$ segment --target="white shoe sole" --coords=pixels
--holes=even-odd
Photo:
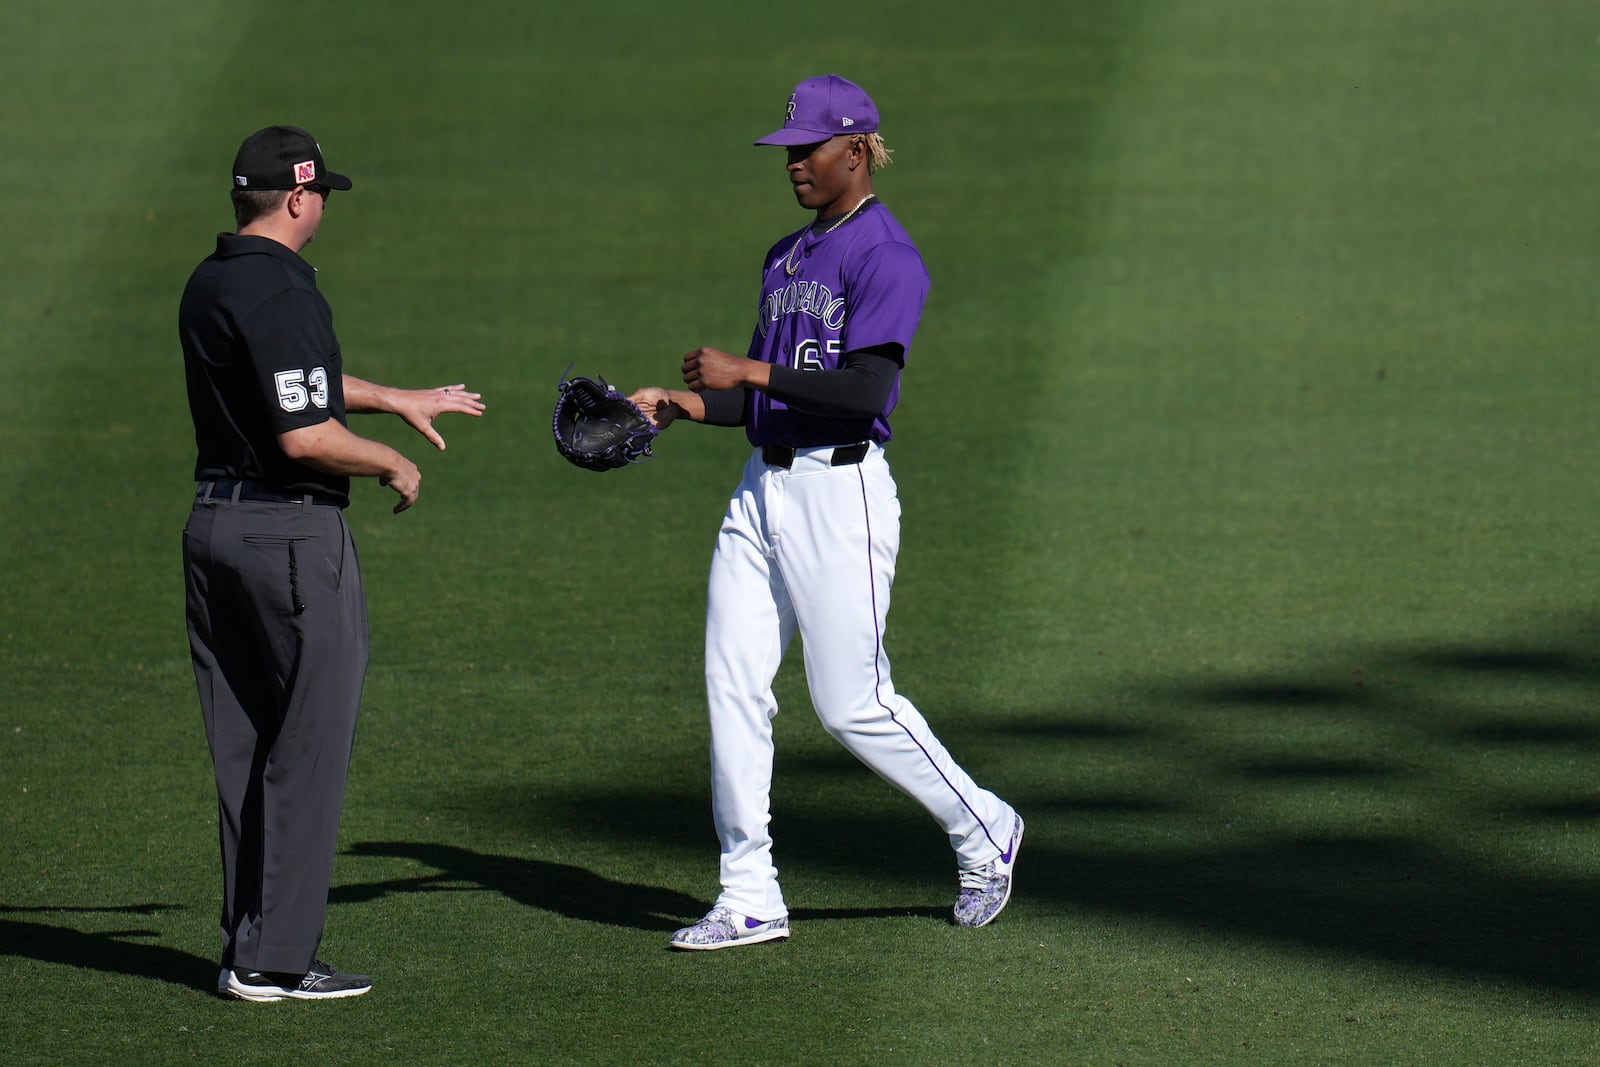
[[[224,996],[251,1002],[278,1002],[286,999],[307,1000],[338,999],[363,995],[371,990],[371,986],[324,992],[304,992],[300,990],[273,986],[252,986],[237,982],[229,975],[224,988],[219,990]]]
[[[711,951],[778,940],[787,939],[791,932],[789,928],[779,928],[727,941],[705,944],[681,942],[674,940],[669,942],[669,947],[676,950],[693,951]]]

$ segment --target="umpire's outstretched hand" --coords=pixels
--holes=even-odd
[[[480,417],[486,408],[479,393],[466,391],[464,384],[457,384],[422,390],[393,390],[395,397],[392,410],[426,438],[440,451],[446,450],[446,443],[433,426],[433,420],[447,411]]]

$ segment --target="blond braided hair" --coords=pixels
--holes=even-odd
[[[875,173],[892,162],[893,149],[888,148],[879,133],[875,132],[863,135],[869,154],[869,174]]]

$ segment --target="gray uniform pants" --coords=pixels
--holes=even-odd
[[[365,600],[355,548],[341,510],[335,506],[241,501],[200,495],[183,533],[187,620],[194,671],[215,773],[223,876],[222,966],[297,975],[308,971],[321,939],[341,808],[369,648]]]

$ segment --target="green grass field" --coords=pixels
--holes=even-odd
[[[822,5],[480,2],[267,8],[169,0],[109,5],[13,0],[0,9],[0,164],[8,251],[0,291],[0,552],[8,565],[0,621],[0,1063],[1545,1064],[1600,1064],[1600,603],[1593,267],[1600,236],[1600,20],[1579,0],[1103,1]],[[955,873],[937,827],[822,734],[794,655],[782,674],[774,832],[796,932],[790,944],[706,955],[665,952],[665,936],[716,894],[700,666],[704,567],[745,447],[737,432],[669,430],[652,465],[598,477],[563,463],[548,438],[555,383],[568,363],[629,386],[672,383],[683,351],[748,339],[760,252],[801,221],[773,150],[752,149],[800,78],[833,70],[867,85],[897,158],[877,188],[919,242],[935,281],[890,446],[907,521],[890,640],[898,680],[961,761],[1029,818],[1015,902],[991,929],[949,927]],[[319,266],[352,374],[414,387],[465,380],[491,402],[485,419],[441,425],[451,449],[436,455],[394,419],[356,422],[422,463],[422,503],[396,518],[383,488],[360,485],[351,513],[366,571],[375,648],[342,829],[324,954],[377,980],[371,996],[336,1004],[247,1005],[216,999],[216,806],[185,641],[179,544],[194,462],[175,327],[178,292],[229,217],[226,169],[242,136],[275,121],[307,125],[357,190],[335,196],[310,259]]]

